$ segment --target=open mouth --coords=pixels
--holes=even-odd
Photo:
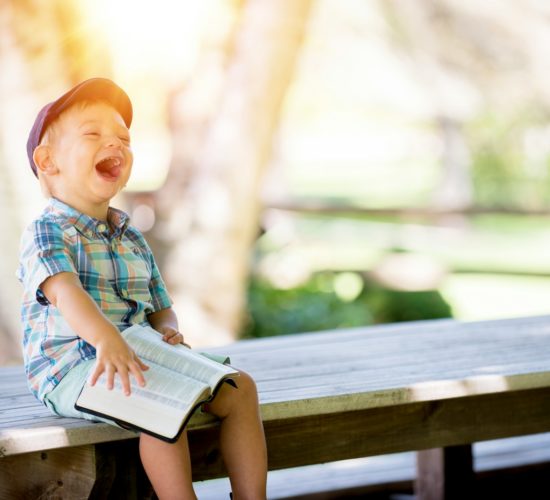
[[[96,170],[99,176],[106,180],[111,181],[117,180],[120,175],[122,171],[122,159],[118,157],[108,157],[98,162],[95,166]]]

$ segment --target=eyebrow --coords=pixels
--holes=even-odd
[[[79,125],[78,126],[79,129],[85,128],[86,126],[93,125],[102,124],[102,120],[92,119],[90,119],[83,122]],[[117,123],[117,128],[118,126],[121,130],[128,131],[129,133],[129,128],[128,130],[125,126],[118,124]]]
[[[80,127],[86,126],[86,125],[99,123],[99,120],[91,119],[93,120],[87,120],[81,123],[79,126]]]

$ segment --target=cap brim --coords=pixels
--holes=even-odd
[[[81,83],[73,88],[54,102],[48,112],[48,116],[55,118],[62,112],[77,102],[87,100],[104,100],[110,103],[121,115],[128,129],[131,125],[133,114],[132,105],[127,93],[109,79],[101,78],[92,78]],[[48,118],[44,121],[43,130],[48,124]]]

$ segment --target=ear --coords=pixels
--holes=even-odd
[[[33,155],[33,159],[35,164],[40,172],[47,175],[52,175],[57,172],[57,168],[54,163],[52,158],[51,149],[48,145],[40,145],[35,148]]]

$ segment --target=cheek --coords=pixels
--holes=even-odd
[[[130,152],[130,154],[127,158],[126,163],[126,168],[123,176],[125,184],[126,182],[129,178],[131,174],[133,165],[133,156]]]
[[[131,170],[133,164],[133,160],[134,158],[132,149],[128,148],[125,153],[127,165],[129,166],[129,170]]]

